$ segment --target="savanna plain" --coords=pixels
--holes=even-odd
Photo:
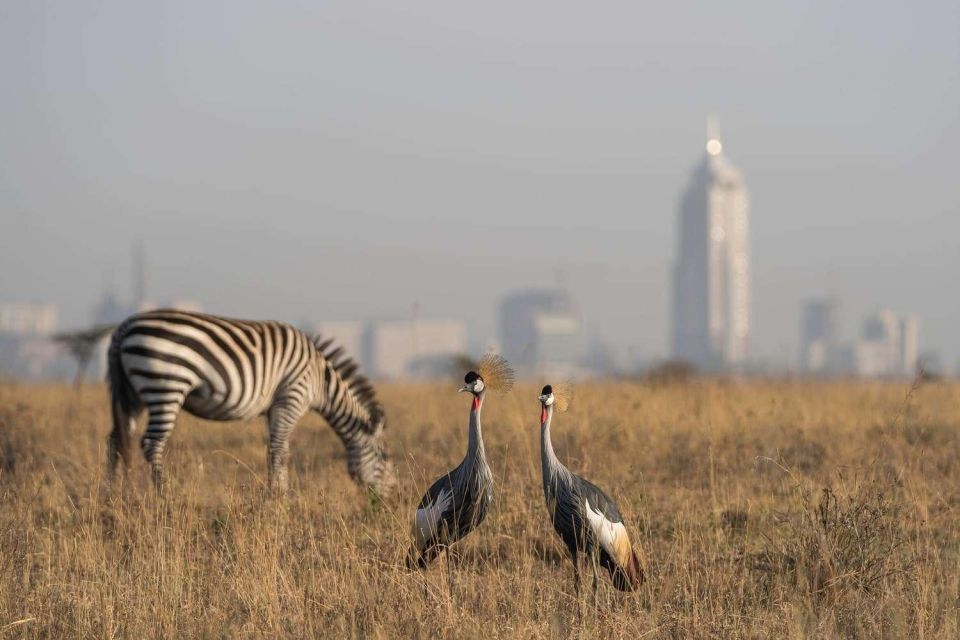
[[[580,602],[574,594],[570,565],[547,518],[540,479],[538,386],[520,385],[508,396],[489,396],[483,409],[484,439],[497,485],[494,504],[484,525],[423,574],[409,572],[404,565],[415,504],[431,481],[459,462],[466,448],[468,399],[450,384],[378,385],[389,419],[387,437],[399,478],[398,492],[381,502],[366,495],[347,477],[342,446],[318,415],[303,420],[292,438],[290,495],[276,499],[266,488],[264,423],[209,423],[182,415],[166,452],[169,490],[162,498],[153,491],[139,451],[130,475],[110,491],[105,482],[106,438],[110,423],[106,387],[0,383],[0,637],[160,637],[537,638],[960,638],[960,386],[944,382],[902,383],[692,380],[685,383],[601,382],[579,385],[570,411],[556,416],[552,430],[556,452],[567,465],[602,487],[618,502],[634,543],[640,547],[648,581],[635,593],[621,594],[603,579],[594,598],[588,575]]]

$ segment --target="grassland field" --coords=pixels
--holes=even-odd
[[[588,587],[577,609],[570,566],[546,516],[540,474],[537,386],[521,383],[509,396],[489,396],[483,410],[484,438],[497,485],[493,509],[484,524],[453,551],[424,574],[409,572],[404,565],[415,504],[431,481],[459,462],[465,452],[468,399],[451,384],[382,384],[377,388],[388,415],[388,442],[399,476],[399,491],[381,504],[370,500],[347,476],[341,443],[318,415],[305,419],[292,436],[291,494],[277,499],[266,490],[264,423],[210,423],[182,415],[167,449],[168,495],[155,495],[139,451],[130,477],[110,492],[105,482],[106,439],[110,423],[106,387],[0,383],[0,638],[103,638],[298,637],[401,638],[960,638],[960,384],[698,380],[684,384],[601,382],[579,385],[570,412],[558,415],[552,428],[557,453],[567,465],[604,488],[619,503],[634,542],[641,547],[648,580],[637,593],[622,594],[603,581],[595,604]]]

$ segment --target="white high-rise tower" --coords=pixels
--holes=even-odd
[[[680,202],[678,256],[674,267],[672,356],[711,370],[735,368],[744,364],[747,358],[750,330],[750,306],[749,198],[741,172],[726,159],[715,120],[708,121],[708,136],[705,155],[695,169]]]

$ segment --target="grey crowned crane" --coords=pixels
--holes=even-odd
[[[493,497],[493,478],[485,456],[480,417],[487,389],[506,393],[512,387],[514,376],[509,364],[501,357],[489,354],[479,362],[478,371],[467,372],[461,392],[470,392],[472,400],[468,423],[468,448],[464,459],[457,467],[435,481],[421,500],[416,512],[413,528],[414,541],[407,557],[407,567],[423,569],[444,550],[474,530],[485,519]]]
[[[614,586],[621,591],[632,591],[644,581],[644,573],[630,540],[618,508],[611,498],[595,485],[572,472],[558,460],[552,445],[550,427],[555,407],[561,411],[565,410],[568,397],[559,391],[556,396],[552,387],[548,384],[542,390],[539,400],[541,404],[541,455],[543,486],[548,510],[556,531],[566,546],[573,565],[576,593],[580,595],[580,572],[578,560],[580,554],[586,555],[592,564],[594,594],[597,587],[597,564],[602,565],[610,573]]]

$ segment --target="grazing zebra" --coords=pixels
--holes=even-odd
[[[109,471],[113,477],[120,457],[130,467],[130,442],[139,416],[146,410],[149,422],[140,444],[158,490],[163,486],[162,456],[165,444],[181,409],[201,418],[221,421],[247,419],[266,414],[269,428],[268,463],[271,488],[284,493],[288,485],[289,435],[295,425],[310,409],[320,413],[345,444],[349,474],[357,482],[383,495],[395,481],[383,442],[385,415],[367,378],[357,374],[358,367],[351,359],[341,357],[341,348],[331,349],[332,338],[320,344],[289,324],[228,319],[210,315],[174,310],[159,310],[133,315],[116,328],[108,351],[109,381],[112,399],[113,429],[109,439]]]

